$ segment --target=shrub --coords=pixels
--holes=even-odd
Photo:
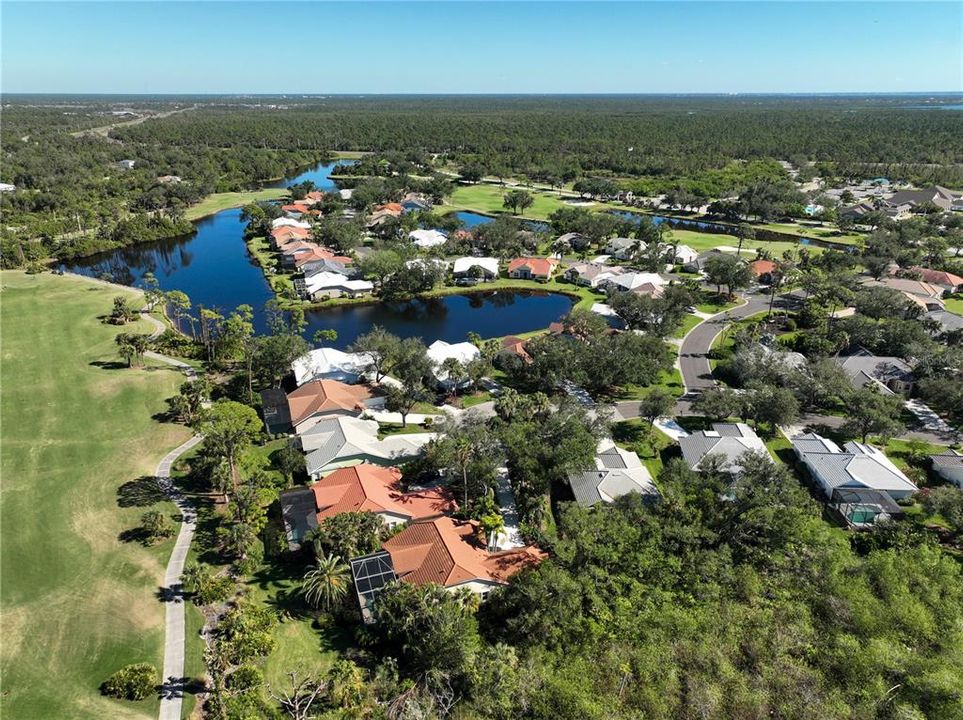
[[[169,517],[165,514],[156,510],[151,510],[144,513],[141,518],[141,524],[146,534],[147,540],[152,543],[165,538],[171,537],[175,532],[174,527]]]
[[[110,676],[101,686],[101,692],[106,696],[134,701],[145,699],[153,692],[158,683],[156,667],[148,663],[140,663],[125,666]]]

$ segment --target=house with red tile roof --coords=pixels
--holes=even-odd
[[[308,205],[302,202],[295,202],[288,204],[282,205],[280,209],[286,214],[290,216],[295,215],[300,215],[304,213],[309,209]]]
[[[296,254],[293,258],[292,265],[299,270],[305,264],[327,259],[345,265],[353,263],[353,259],[349,257],[337,255],[326,248],[316,247],[310,250]]]
[[[382,212],[398,217],[403,213],[403,206],[399,203],[387,203],[375,207],[375,213]]]
[[[294,548],[298,547],[307,533],[325,520],[342,513],[355,512],[370,512],[380,516],[388,528],[393,528],[404,523],[427,518],[435,518],[457,510],[458,506],[447,487],[404,489],[401,483],[402,473],[396,468],[363,463],[335,470],[309,487],[300,487],[281,493],[282,516],[290,545]]]
[[[919,274],[922,281],[939,287],[947,292],[952,293],[963,291],[963,277],[949,272],[934,269],[919,267],[913,267],[912,271]]]
[[[324,197],[324,193],[321,191],[313,191],[306,194],[306,199],[314,202],[315,203],[321,201]]]
[[[324,418],[341,415],[360,416],[366,408],[377,404],[377,400],[367,385],[350,385],[333,380],[315,380],[302,385],[286,396],[291,423],[297,433],[302,433]]]
[[[508,336],[502,339],[500,353],[516,356],[520,358],[527,363],[532,362],[532,358],[525,348],[527,341],[523,339],[513,336]]]
[[[771,275],[776,269],[776,264],[770,260],[758,259],[748,264],[749,268],[752,273],[760,282],[767,283],[771,280]]]
[[[480,525],[474,521],[463,521],[444,516],[432,519],[415,522],[385,542],[382,547],[390,557],[392,566],[399,581],[418,585],[436,583],[450,590],[465,588],[483,597],[494,588],[505,585],[513,575],[526,568],[534,567],[548,556],[533,545],[501,551],[490,551]]]
[[[275,227],[270,233],[273,245],[277,247],[289,242],[296,240],[309,240],[312,236],[310,229],[288,226]]]
[[[560,262],[556,258],[549,258],[519,257],[512,260],[508,266],[508,277],[515,279],[524,279],[549,280]]]

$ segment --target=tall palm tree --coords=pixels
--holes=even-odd
[[[339,556],[320,556],[317,561],[316,566],[308,570],[304,576],[302,583],[302,589],[306,601],[313,607],[327,610],[334,606],[346,596],[350,581],[349,569]]]

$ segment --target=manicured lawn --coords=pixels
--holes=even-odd
[[[673,440],[656,428],[650,426],[647,420],[635,419],[615,423],[612,427],[612,437],[618,445],[637,453],[649,471],[655,481],[663,467],[662,455],[666,448],[673,445]]]
[[[673,338],[683,338],[690,330],[703,321],[703,319],[696,315],[689,314],[684,317],[682,322],[679,327],[672,335]]]
[[[861,245],[866,236],[856,233],[846,233],[838,234],[836,229],[828,227],[815,227],[791,223],[767,223],[755,227],[773,230],[773,231],[793,234],[808,238],[824,240],[849,245]]]
[[[164,607],[155,597],[173,541],[150,548],[118,539],[120,534],[139,525],[140,516],[154,500],[150,493],[118,493],[120,486],[153,473],[159,458],[190,435],[182,426],[160,423],[151,417],[166,410],[164,399],[174,394],[184,377],[169,368],[129,369],[122,366],[113,339],[122,329],[97,320],[110,310],[113,296],[127,293],[137,305],[140,295],[77,278],[0,272],[2,288],[2,387],[0,393],[3,492],[0,513],[3,527],[2,562],[2,668],[4,688],[0,713],[9,718],[145,718],[158,716],[156,697],[132,705],[102,698],[97,687],[111,673],[125,664],[148,661],[161,671]],[[122,330],[147,333],[150,327],[139,323]],[[173,504],[157,501],[154,507],[173,514]]]
[[[209,195],[199,203],[188,208],[185,213],[185,217],[189,220],[197,220],[229,208],[241,207],[252,202],[281,199],[287,195],[287,190],[282,188],[270,188],[253,191],[217,193]]]
[[[949,298],[944,301],[945,303],[946,310],[959,315],[963,315],[963,298]]]
[[[738,248],[738,238],[729,234],[706,233],[680,229],[673,229],[672,238],[680,244],[689,246],[694,250],[701,252],[720,246],[726,246]],[[821,253],[824,249],[814,246],[805,246],[798,243],[783,241],[776,241],[768,242],[748,239],[743,242],[741,256],[749,260],[755,257],[757,249],[765,249],[774,257],[780,257],[787,249],[797,251],[804,247],[815,255]]]
[[[513,188],[508,186],[482,184],[458,186],[448,201],[454,210],[470,210],[492,214],[505,214],[511,216],[510,212],[503,207],[503,196],[508,192],[514,189],[520,189],[529,192],[534,197],[534,204],[517,217],[521,219],[529,219],[544,220],[553,212],[559,208],[568,207],[558,195],[522,187]]]

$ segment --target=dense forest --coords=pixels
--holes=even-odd
[[[249,189],[323,158],[332,150],[394,152],[423,166],[481,166],[494,175],[526,174],[531,177],[606,177],[636,191],[698,190],[716,196],[738,192],[758,178],[775,179],[772,171],[743,173],[738,163],[776,159],[813,160],[823,176],[862,177],[880,174],[913,181],[963,186],[963,114],[916,106],[913,98],[831,97],[531,97],[431,96],[427,97],[237,98],[147,98],[106,100],[6,98],[3,110],[3,182],[16,184],[18,191],[2,194],[4,255],[21,257],[80,254],[125,244],[130,233],[122,222],[134,215],[140,239],[184,233],[183,209],[209,193]],[[76,132],[124,120],[110,115],[128,103],[152,113],[179,111],[137,124],[121,124],[101,134]],[[133,170],[118,170],[117,161],[135,159]],[[161,176],[178,176],[184,182],[160,184]]]

